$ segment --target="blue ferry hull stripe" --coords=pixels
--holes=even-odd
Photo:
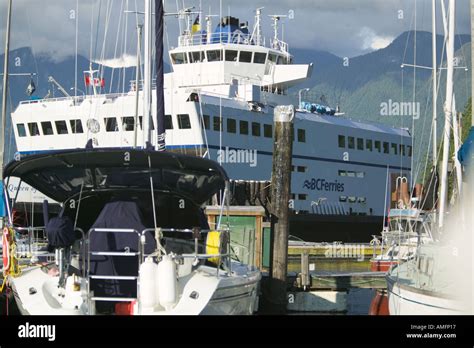
[[[366,166],[381,168],[387,169],[387,165],[369,163],[365,162],[347,161],[336,159],[324,158],[311,156],[297,155],[293,154],[293,158],[309,160],[327,162],[347,164]],[[390,169],[411,171],[409,170],[411,169],[407,167],[389,166]],[[273,156],[273,152],[263,151],[257,150],[258,154],[264,155]],[[208,148],[217,150],[221,149],[219,146],[209,145]],[[228,147],[222,147],[222,149],[228,148],[230,150],[242,150],[244,149],[235,148],[227,146]]]
[[[382,168],[386,169],[387,165],[353,161],[347,161],[336,159],[316,157],[312,156],[296,155],[294,153],[293,158],[300,159],[316,161],[336,163],[358,165],[378,168]],[[168,149],[177,149],[190,148],[203,147],[203,144],[196,144],[192,145],[176,145],[172,146],[168,145],[165,147]],[[21,155],[29,155],[59,151],[57,150],[42,150],[40,151],[30,151],[20,152]],[[398,170],[403,170],[410,171],[410,168],[406,167],[393,166],[389,165],[389,169]],[[258,154],[263,155],[273,156],[273,153],[268,151],[263,151],[257,150]],[[218,146],[210,145],[208,147],[211,149],[217,150],[222,149]],[[244,150],[242,149],[227,146],[226,148],[233,150]],[[225,150],[225,147],[221,148]],[[122,147],[125,149],[127,147]]]

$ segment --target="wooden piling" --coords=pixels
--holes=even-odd
[[[287,272],[288,250],[289,220],[289,205],[291,182],[291,170],[293,135],[294,106],[276,106],[274,113],[274,139],[273,162],[271,186],[271,203],[270,210],[272,218],[272,261],[270,273],[271,275],[269,286],[264,293],[266,311],[273,314],[281,314],[286,312],[287,304]]]

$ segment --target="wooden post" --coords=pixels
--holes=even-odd
[[[271,186],[271,203],[273,252],[270,276],[269,287],[267,293],[268,297],[266,300],[268,307],[268,312],[276,314],[281,314],[286,312],[287,304],[287,271],[288,249],[289,223],[289,205],[291,182],[291,170],[293,135],[293,128],[294,108],[291,104],[290,106],[276,106],[274,113],[274,141],[273,162]]]

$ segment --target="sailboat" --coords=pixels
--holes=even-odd
[[[20,261],[17,252],[9,256],[4,271],[21,314],[34,315],[84,315],[107,314],[150,315],[253,314],[257,307],[260,271],[252,266],[233,260],[230,245],[230,229],[226,226],[224,215],[229,180],[226,172],[219,164],[208,159],[154,150],[152,146],[142,149],[97,149],[89,142],[85,149],[58,151],[28,156],[10,163],[4,170],[6,182],[14,176],[63,206],[61,212],[52,218],[46,201],[43,207],[45,226],[14,227],[11,212],[9,215],[7,250],[16,250],[17,245],[27,245],[26,256]],[[217,193],[221,198],[221,214],[216,227],[211,230],[200,207]],[[157,28],[161,27],[163,16],[162,1],[157,1],[155,11]],[[148,26],[151,19],[151,1],[147,1],[146,14]],[[15,201],[7,200],[8,213],[12,211]],[[157,88],[157,93],[163,93],[163,88]],[[159,32],[155,37],[162,43]],[[157,115],[165,116],[158,108]]]
[[[446,215],[447,199],[447,170],[450,142],[450,129],[457,130],[453,88],[454,54],[455,0],[449,0],[449,16],[447,38],[447,76],[443,160],[441,171],[441,184],[440,207],[438,215],[438,229],[439,241],[418,245],[415,256],[411,260],[392,267],[387,276],[387,284],[389,311],[391,315],[433,315],[472,314],[472,258],[472,246],[468,242],[472,232],[472,185],[464,185],[455,206],[451,209],[450,216]],[[466,160],[464,164],[466,177],[472,184],[473,172]],[[462,187],[461,171],[457,172],[458,187]],[[461,158],[467,159],[473,154],[468,154],[464,147]],[[457,160],[459,147],[455,148],[456,161]],[[463,272],[461,276],[456,276],[459,272]]]

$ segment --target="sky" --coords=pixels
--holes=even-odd
[[[177,8],[195,6],[195,10],[202,9],[204,15],[231,15],[249,23],[253,27],[256,7],[264,7],[262,28],[267,39],[273,34],[269,15],[275,14],[282,15],[295,14],[293,19],[285,18],[281,21],[280,34],[291,48],[311,48],[330,52],[341,57],[353,57],[386,47],[393,39],[405,31],[414,29],[431,31],[431,0],[237,0],[165,0],[165,12],[176,12]],[[135,60],[130,56],[136,53],[136,24],[143,21],[142,16],[131,13],[123,13],[126,9],[134,11],[143,9],[144,0],[13,0],[11,49],[32,45],[35,55],[47,56],[57,62],[75,54],[76,18],[78,27],[78,50],[81,55],[102,61],[107,60],[111,64],[126,61],[133,65]],[[469,0],[456,1],[457,34],[470,34]],[[178,21],[175,16],[167,16],[166,21],[165,47],[177,46],[177,37],[179,32]],[[0,0],[0,54],[4,50],[7,4],[8,0]],[[438,33],[443,34],[441,15],[441,0],[436,0],[438,9]],[[213,28],[217,22],[218,17],[213,17]]]

